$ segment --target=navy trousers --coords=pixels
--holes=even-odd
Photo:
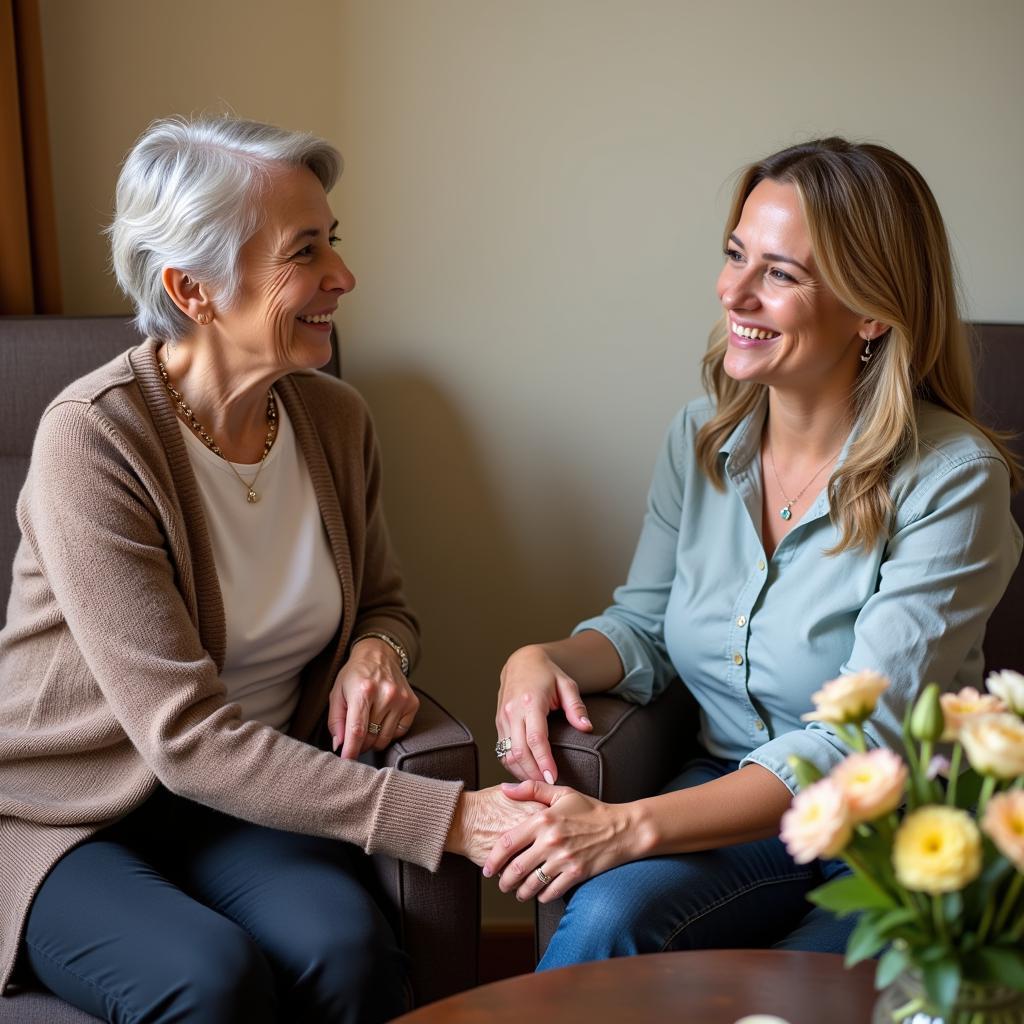
[[[218,813],[160,789],[144,806],[63,856],[44,881],[29,911],[21,957],[40,982],[61,998],[98,1017],[118,1024],[183,1021],[193,1024],[262,1024],[266,1022],[374,1022],[387,1020],[406,1010],[406,959],[372,893],[365,855],[348,844],[260,827]]]

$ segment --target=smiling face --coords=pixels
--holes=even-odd
[[[741,216],[726,247],[726,263],[718,279],[717,292],[727,315],[729,331],[724,368],[729,377],[812,394],[849,390],[856,378],[869,320],[845,307],[822,280],[815,263],[809,232],[795,186],[765,179],[753,189],[743,205]]]
[[[316,176],[306,167],[286,167],[274,172],[263,200],[264,224],[241,248],[239,256],[240,287],[234,301],[227,309],[217,308],[215,323],[224,340],[244,353],[251,367],[281,372],[323,366],[330,358],[331,319],[341,295],[354,289],[355,279],[333,247],[336,223],[323,188]]]

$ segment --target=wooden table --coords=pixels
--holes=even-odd
[[[741,1017],[756,1013],[777,1015],[792,1024],[869,1024],[876,995],[873,988],[874,961],[846,970],[839,955],[761,950],[715,950],[664,953],[589,963],[538,974],[525,975],[482,986],[429,1005],[397,1018],[403,1024],[536,1024],[547,1021],[569,1024],[646,1021],[662,1024],[733,1024]]]

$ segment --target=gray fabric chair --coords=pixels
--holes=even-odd
[[[0,607],[6,609],[11,582],[11,568],[19,536],[14,510],[17,496],[27,470],[35,429],[44,407],[64,386],[141,340],[130,323],[122,317],[0,317],[0,378],[4,385],[4,401],[0,409]],[[414,865],[379,856],[374,858],[384,891],[390,899],[401,942],[412,961],[412,985],[418,1006],[477,984],[480,908],[479,873],[469,861],[445,855],[437,875]],[[421,708],[410,734],[377,757],[376,763],[431,777],[463,780],[470,789],[478,786],[477,749],[468,728],[420,690]],[[85,1024],[96,1020],[50,995],[36,991],[23,991],[0,1000],[0,1024]],[[339,373],[337,347],[330,370]]]
[[[560,713],[551,717],[551,740],[559,770],[559,782],[609,802],[625,802],[658,792],[681,768],[692,750],[697,724],[695,704],[682,683],[677,681],[656,701],[643,708],[610,696],[591,696],[585,701],[595,730],[584,735],[571,728]],[[1024,324],[973,324],[976,346],[977,414],[984,423],[1018,436],[1010,442],[1020,460],[1024,458]],[[984,643],[986,666],[992,669],[1012,668],[1024,672],[1024,561],[1018,567],[1003,598],[990,620]],[[541,958],[564,912],[565,902],[561,900],[536,905],[536,954]],[[1016,521],[1024,531],[1024,489],[1013,497],[1012,506]]]

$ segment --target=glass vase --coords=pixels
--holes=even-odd
[[[872,1024],[1024,1024],[1024,992],[1004,986],[983,985],[964,980],[961,984],[957,1000],[949,1016],[944,1016],[928,1003],[920,976],[916,971],[906,971],[880,994],[873,1011]]]

